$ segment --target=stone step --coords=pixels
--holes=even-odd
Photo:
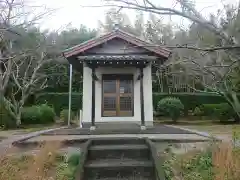
[[[140,180],[144,179],[149,180],[155,180],[156,178],[153,170],[151,169],[143,169],[137,168],[139,169],[131,169],[131,171],[126,171],[128,170],[122,171],[107,171],[106,169],[102,170],[94,171],[90,171],[86,170],[84,173],[88,176],[84,177],[84,180],[97,180],[110,179],[117,180],[122,179],[131,180]]]
[[[134,179],[138,179],[154,180],[155,178],[153,162],[146,160],[139,161],[141,160],[135,160],[123,159],[125,160],[117,159],[119,160],[113,159],[105,159],[107,160],[97,161],[90,161],[85,164],[84,173],[84,180],[91,180],[116,179],[129,179],[127,180]]]
[[[124,158],[122,159],[107,159],[99,161],[98,160],[92,161],[88,161],[85,165],[86,168],[107,168],[111,169],[124,167],[153,167],[153,165],[152,161],[145,159],[140,160],[136,160]]]
[[[136,139],[137,138],[112,138],[110,139],[103,139],[93,140],[92,143],[93,147],[95,145],[115,145],[130,144],[145,144],[145,140],[140,138]]]
[[[87,155],[87,160],[83,167],[83,179],[86,180],[156,180],[155,168],[151,156],[151,152],[147,144],[145,139],[137,138],[107,138],[103,139],[92,139]]]
[[[151,177],[144,177],[134,176],[132,177],[117,177],[103,178],[98,178],[96,179],[95,177],[91,178],[87,178],[87,180],[155,180],[155,178]]]
[[[92,146],[88,149],[92,151],[94,150],[95,151],[110,150],[144,150],[148,149],[148,146],[144,144],[118,144],[120,145],[116,144],[118,145],[98,145]]]
[[[113,159],[127,158],[132,159],[139,159],[144,158],[142,157],[149,158],[150,156],[150,151],[147,145],[144,145],[124,144],[122,145],[99,145],[93,146],[89,148],[88,159],[91,160],[99,160],[108,158]]]

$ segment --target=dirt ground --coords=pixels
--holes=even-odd
[[[221,139],[232,140],[233,132],[236,131],[240,133],[240,125],[191,125],[183,126],[185,125],[179,127],[185,127],[186,128],[203,132],[206,132]]]
[[[46,125],[30,126],[23,129],[7,130],[0,130],[0,140],[6,139],[10,137],[21,135],[29,133],[38,131],[52,128],[56,128],[60,126],[56,124],[57,125]]]

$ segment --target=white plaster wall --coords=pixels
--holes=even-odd
[[[84,64],[83,69],[83,89],[82,106],[83,113],[82,116],[82,122],[91,122],[91,117],[92,99],[92,70]]]
[[[146,125],[152,126],[153,124],[153,108],[152,91],[152,78],[151,65],[150,65],[145,68],[144,67],[143,74],[144,72],[143,83],[144,101],[144,107],[145,117],[145,121]],[[140,89],[139,92],[140,94]]]
[[[95,110],[95,123],[102,122],[134,122],[141,123],[141,119],[140,88],[140,80],[137,80],[137,76],[139,75],[139,69],[131,67],[122,68],[100,67],[96,69],[96,75],[101,80],[95,82]],[[103,74],[134,74],[134,117],[101,117],[102,89],[102,83],[101,79]],[[84,66],[83,73],[83,122],[91,122],[92,92],[92,78],[91,74],[92,72],[90,68]],[[145,117],[146,125],[153,125],[153,117],[152,94],[152,85],[151,70],[151,66],[147,66],[149,67],[144,68],[144,76],[143,80],[144,92],[144,103]]]

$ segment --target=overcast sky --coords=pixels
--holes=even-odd
[[[90,8],[82,7],[80,6],[97,5],[101,5],[103,0],[40,0],[42,1],[36,0],[29,0],[32,2],[41,5],[45,4],[48,8],[57,9],[54,14],[44,19],[41,25],[44,29],[58,29],[62,27],[66,27],[67,24],[71,24],[74,27],[78,27],[83,24],[91,28],[96,28],[98,25],[98,20],[104,20],[104,13],[108,9],[104,8]],[[236,4],[238,0],[195,0],[198,11],[199,9],[206,17],[210,12],[212,13],[217,11],[217,9],[222,7],[222,4]],[[172,7],[175,0],[152,0],[152,2],[158,2],[155,4],[159,4],[164,7]],[[187,21],[182,21],[182,18],[174,18],[175,23],[182,23],[187,25]],[[129,10],[125,11],[130,17],[130,18],[134,18],[135,15],[133,11]],[[167,17],[164,18],[168,21]]]

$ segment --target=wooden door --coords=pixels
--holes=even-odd
[[[102,94],[102,116],[107,117],[129,117],[133,116],[133,76],[131,75],[103,75],[103,80],[102,85],[103,89]]]

